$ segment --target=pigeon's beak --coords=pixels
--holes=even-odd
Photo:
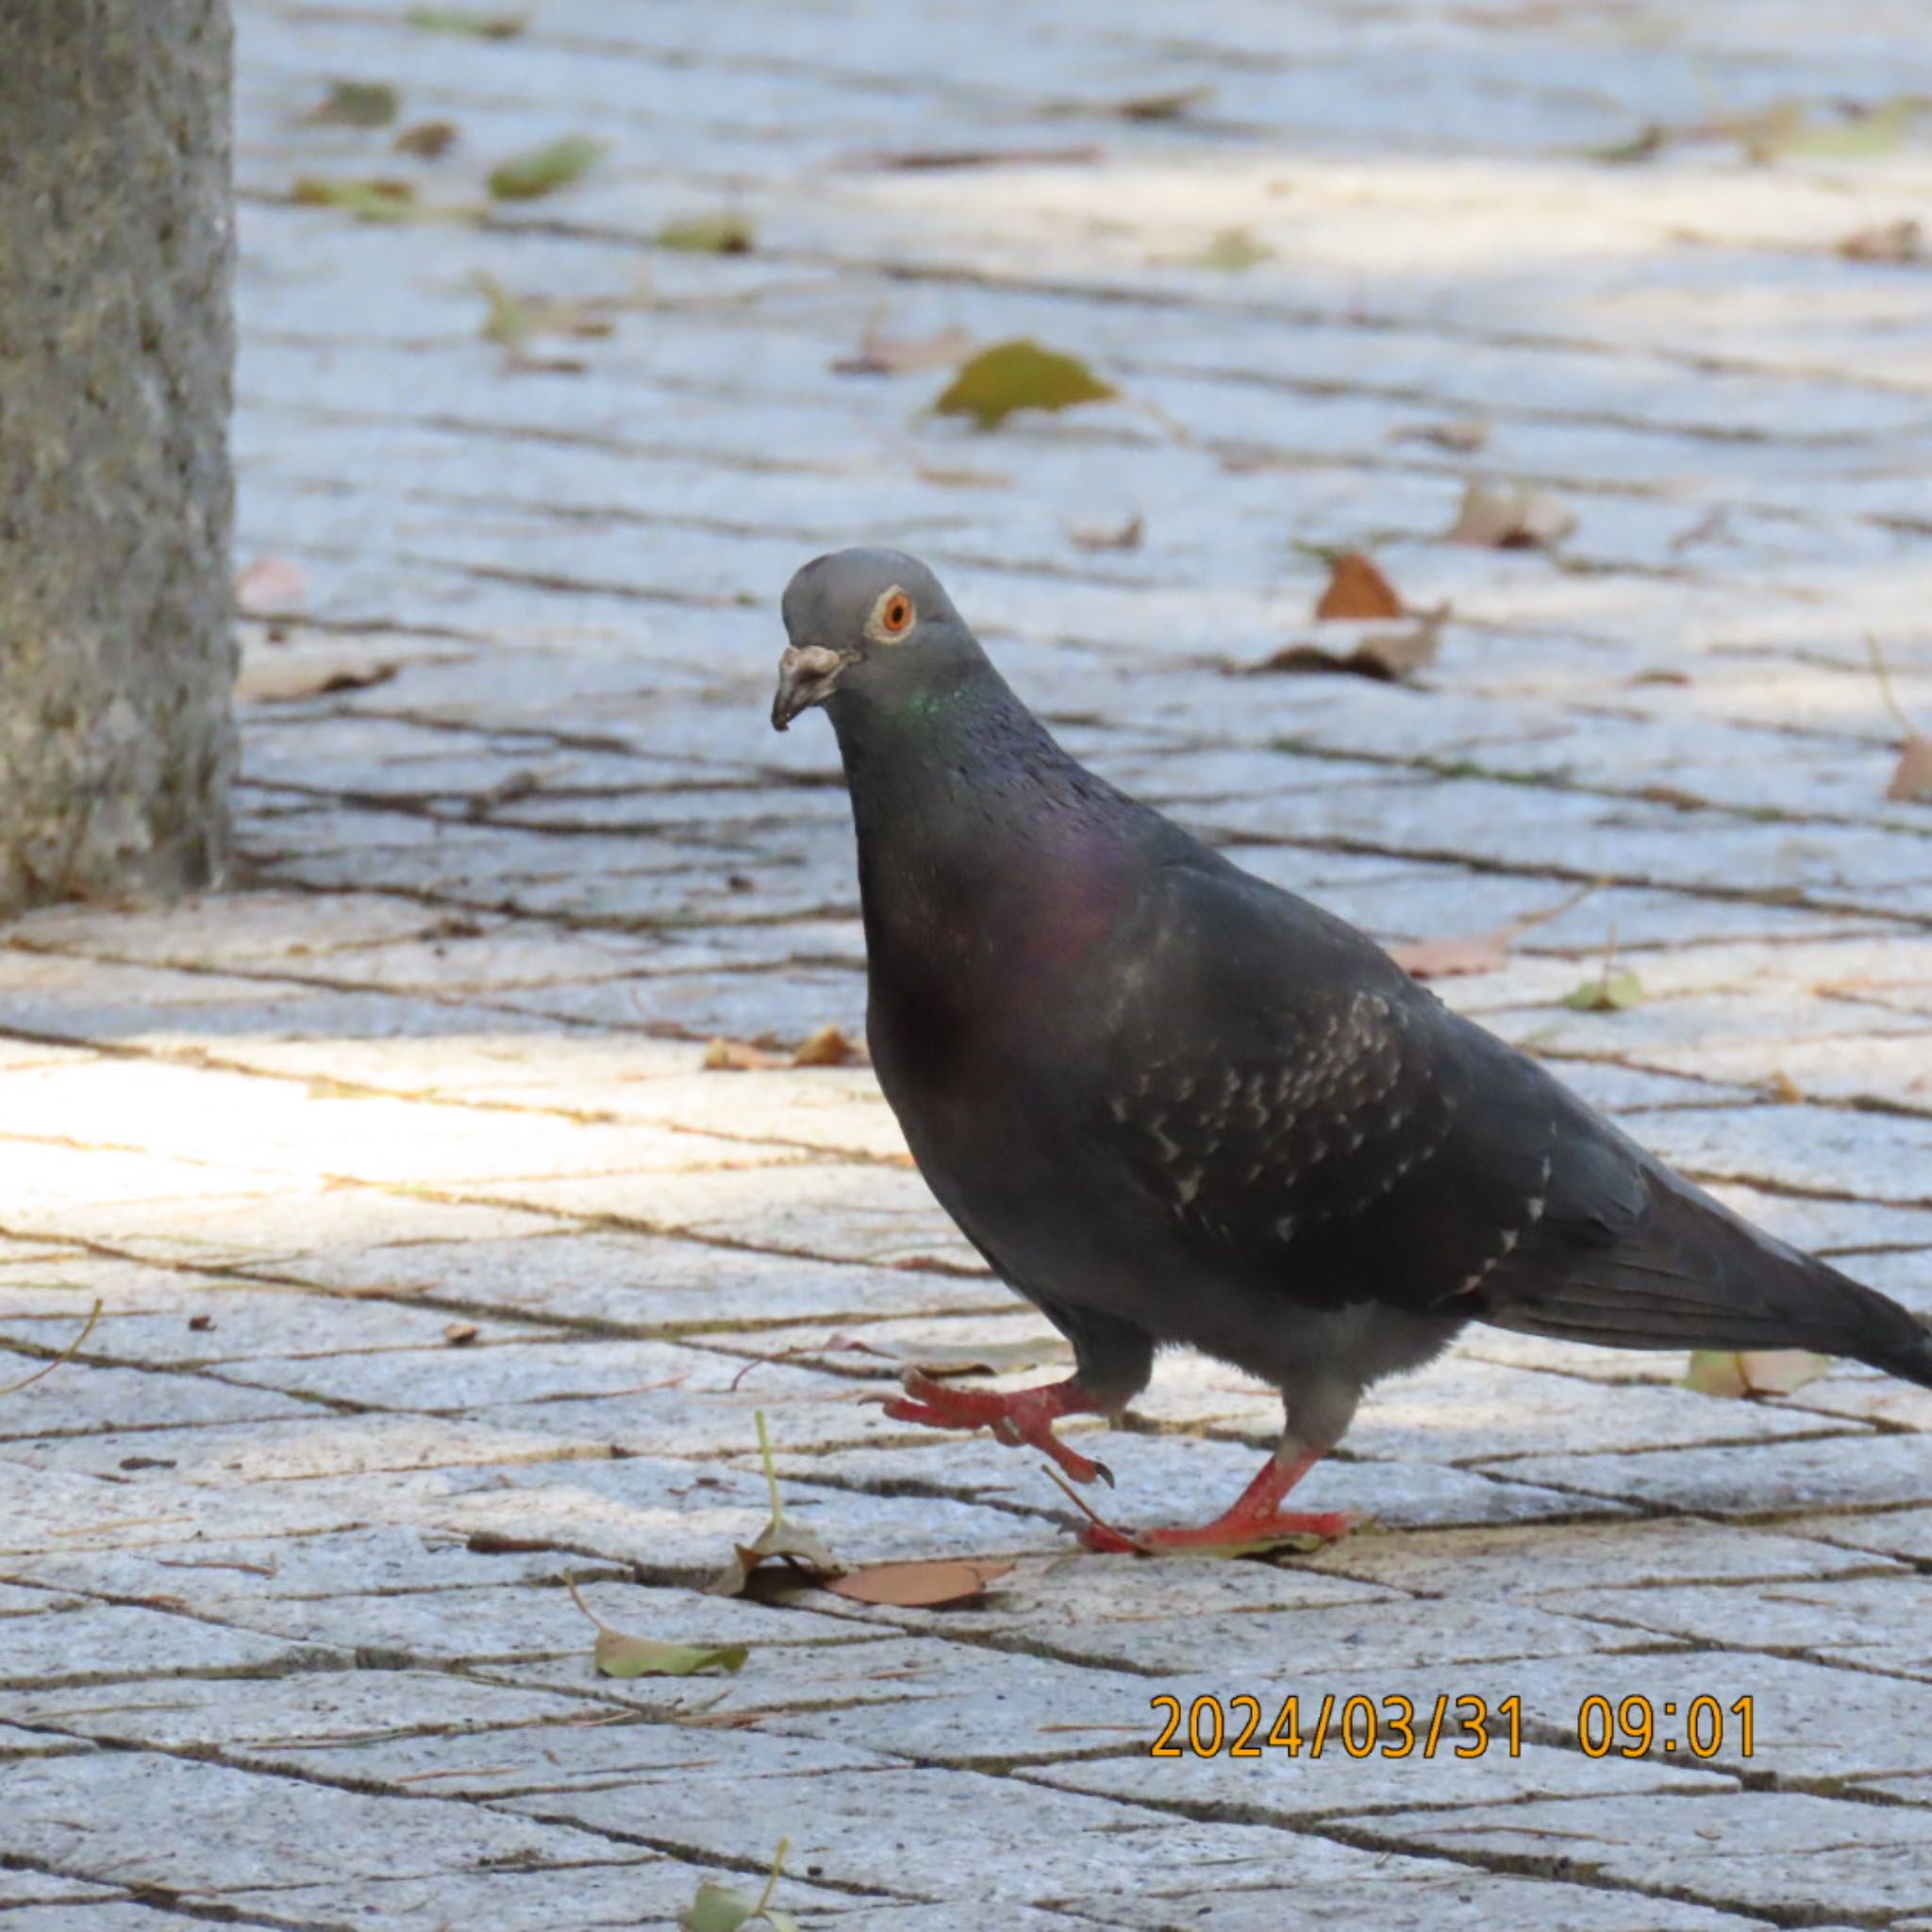
[[[855,660],[853,655],[819,645],[790,646],[780,659],[778,685],[771,711],[774,729],[783,732],[793,719],[812,707],[822,704],[836,687],[841,673]]]

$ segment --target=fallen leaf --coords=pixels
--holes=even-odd
[[[575,1605],[595,1626],[597,1632],[592,1654],[593,1666],[600,1674],[615,1677],[662,1676],[680,1677],[715,1670],[734,1674],[745,1663],[749,1649],[743,1644],[704,1645],[666,1641],[630,1635],[605,1624],[587,1605],[574,1580],[566,1579],[566,1587]]]
[[[452,1322],[444,1326],[442,1333],[446,1343],[452,1347],[463,1347],[474,1344],[481,1331],[476,1324],[462,1322]]]
[[[1077,525],[1069,530],[1070,541],[1079,549],[1090,552],[1130,551],[1140,548],[1144,533],[1144,524],[1141,515],[1134,514],[1116,526]]]
[[[1499,970],[1508,963],[1508,936],[1505,929],[1467,936],[1389,945],[1385,950],[1410,976],[1421,980],[1478,974]]]
[[[1932,739],[1914,732],[1904,741],[1898,761],[1887,787],[1886,796],[1889,800],[1918,802],[1932,800]]]
[[[827,1024],[818,1028],[797,1046],[791,1057],[790,1063],[793,1068],[836,1067],[861,1061],[865,1057],[864,1050],[855,1042],[837,1024]]]
[[[1735,1399],[1772,1395],[1788,1395],[1830,1373],[1833,1357],[1799,1350],[1766,1351],[1696,1351],[1691,1354],[1688,1369],[1680,1386],[1708,1395]]]
[[[1124,120],[1135,123],[1154,123],[1173,121],[1181,118],[1194,108],[1208,104],[1214,97],[1214,90],[1207,85],[1129,96],[1113,103],[1108,110]]]
[[[425,158],[438,158],[449,150],[458,140],[459,131],[456,124],[446,120],[431,120],[413,125],[398,133],[392,143],[396,151]]]
[[[286,615],[299,610],[306,598],[306,577],[301,566],[288,559],[267,556],[255,558],[237,574],[234,582],[234,601],[238,613],[248,616]]]
[[[1245,228],[1235,227],[1220,231],[1198,252],[1183,258],[1185,264],[1226,272],[1241,272],[1274,258],[1274,250],[1255,239]]]
[[[1922,261],[1927,258],[1926,235],[1919,221],[1907,218],[1857,231],[1839,243],[1837,253],[1851,260],[1899,264]]]
[[[987,348],[964,363],[932,407],[937,414],[970,416],[981,429],[992,429],[1017,411],[1028,408],[1058,410],[1084,403],[1112,399],[1120,393],[1112,385],[1096,376],[1085,362],[1072,356],[1046,349],[1031,339],[1014,339]]]
[[[719,1036],[708,1042],[701,1063],[704,1071],[758,1071],[788,1066],[791,1063],[789,1056],[769,1050],[751,1042]]]
[[[425,218],[425,211],[420,208],[412,183],[389,178],[341,179],[306,175],[297,178],[291,190],[291,201],[296,205],[333,208],[352,214],[358,220],[369,222],[402,222]]]
[[[1629,165],[1652,159],[1664,149],[1669,138],[1669,130],[1659,123],[1650,123],[1627,140],[1583,150],[1585,158],[1614,165]]]
[[[736,1932],[756,1922],[761,1922],[774,1932],[800,1932],[794,1915],[772,1907],[770,1901],[781,1876],[790,1840],[780,1840],[772,1869],[760,1892],[755,1897],[742,1889],[708,1880],[700,1884],[692,1903],[676,1920],[681,1932]]]
[[[1495,486],[1471,481],[1467,486],[1457,519],[1445,535],[1446,541],[1476,546],[1502,548],[1528,548],[1554,545],[1574,530],[1578,519],[1566,506],[1549,493],[1519,486]]]
[[[887,375],[953,365],[972,350],[974,339],[968,330],[949,328],[926,336],[895,338],[866,331],[856,354],[835,359],[830,366],[833,373],[848,375]]]
[[[872,1563],[848,1571],[827,1582],[825,1589],[849,1599],[874,1605],[903,1607],[930,1607],[958,1603],[982,1595],[987,1586],[1014,1568],[1012,1561],[994,1559],[934,1559]]]
[[[1592,881],[1556,903],[1484,933],[1389,946],[1386,952],[1413,977],[1420,979],[1469,975],[1496,971],[1507,964],[1511,946],[1527,932],[1569,911],[1598,890],[1601,881]]]
[[[423,6],[412,8],[407,16],[408,24],[420,29],[465,37],[495,41],[507,40],[522,35],[528,24],[528,17],[524,15],[476,13],[466,9],[434,6]]]
[[[750,222],[741,215],[728,212],[689,218],[666,224],[655,236],[656,245],[673,251],[698,254],[740,256],[753,252],[756,234]]]
[[[1348,551],[1337,555],[1331,562],[1329,580],[1312,613],[1317,620],[1342,619],[1387,619],[1404,616],[1403,601],[1373,559],[1361,552]]]
[[[1932,798],[1932,741],[1917,729],[1896,696],[1878,638],[1869,634],[1866,640],[1884,705],[1904,733],[1899,758],[1886,791],[1886,798],[1896,801],[1919,801]]]
[[[1008,165],[1054,165],[1096,163],[1104,158],[1104,151],[1094,144],[1058,147],[970,148],[871,152],[851,157],[844,165],[892,171],[939,171]]]
[[[491,171],[488,178],[489,192],[498,200],[526,200],[543,197],[577,181],[608,151],[603,142],[574,133],[506,160]]]
[[[778,1557],[814,1582],[824,1583],[841,1573],[842,1566],[813,1532],[786,1524],[763,1410],[754,1414],[759,1449],[768,1489],[770,1514],[766,1526],[751,1543],[735,1545],[732,1561],[705,1588],[709,1594],[741,1595],[754,1571],[769,1558]]]
[[[564,299],[514,292],[491,275],[478,272],[472,281],[489,305],[480,331],[483,337],[517,351],[541,335],[565,336],[576,339],[608,338],[616,330],[613,310],[622,305],[608,298]]]
[[[1400,425],[1390,433],[1390,441],[1424,441],[1457,453],[1469,454],[1478,452],[1487,445],[1491,433],[1489,423],[1480,419],[1468,418],[1431,423]]]
[[[396,118],[399,105],[397,90],[389,84],[340,79],[332,82],[325,99],[305,117],[309,124],[372,128],[387,125]]]
[[[1408,629],[1363,637],[1347,652],[1306,641],[1286,647],[1249,670],[1255,673],[1292,672],[1341,673],[1385,682],[1404,682],[1435,660],[1450,607],[1446,603],[1421,614]]]
[[[398,664],[376,657],[365,647],[326,640],[315,650],[245,651],[233,696],[240,702],[289,702],[378,685],[397,675]]]
[[[1770,1090],[1774,1097],[1786,1104],[1801,1104],[1806,1096],[1796,1081],[1786,1072],[1781,1069],[1774,1070],[1769,1084]]]
[[[1820,159],[1857,159],[1890,153],[1901,144],[1924,105],[1912,96],[1900,96],[1873,105],[1848,104],[1841,119],[1834,122],[1816,123],[1803,101],[1781,101],[1756,114],[1723,123],[1724,131],[1740,142],[1750,159],[1762,163],[1789,157]]]
[[[1644,994],[1639,975],[1629,970],[1613,975],[1607,971],[1599,977],[1585,981],[1561,997],[1560,1005],[1577,1011],[1613,1011],[1628,1009],[1643,1002]]]

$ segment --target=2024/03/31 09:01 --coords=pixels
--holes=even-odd
[[[1271,1750],[1317,1760],[1332,1747],[1351,1757],[1435,1757],[1441,1749],[1457,1758],[1476,1759],[1499,1743],[1512,1758],[1522,1753],[1524,1711],[1520,1694],[1491,1703],[1484,1696],[1442,1694],[1420,1707],[1407,1696],[1325,1695],[1318,1702],[1288,1694],[1270,1722],[1259,1699],[1242,1692],[1226,1698],[1201,1694],[1187,1704],[1170,1693],[1153,1697],[1150,1707],[1166,1718],[1148,1753],[1158,1758],[1208,1757],[1259,1758]],[[1658,1735],[1658,1717],[1677,1717],[1679,1705],[1630,1694],[1616,1702],[1599,1695],[1585,1698],[1574,1719],[1577,1744],[1590,1758],[1646,1757],[1655,1746],[1669,1755],[1682,1749],[1700,1760],[1715,1757],[1724,1746],[1727,1717],[1739,1720],[1739,1755],[1755,1755],[1754,1700],[1746,1694],[1725,1707],[1713,1696],[1698,1696],[1683,1707],[1684,1736]]]

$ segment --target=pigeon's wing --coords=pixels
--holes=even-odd
[[[1102,1127],[1176,1228],[1204,1252],[1310,1307],[1370,1301],[1617,1346],[1806,1346],[1858,1356],[1923,1379],[1932,1357],[1920,1326],[1893,1304],[1753,1228],[1653,1158],[1525,1057],[1447,1009],[1350,926],[1237,872],[1173,867],[1142,905],[1130,991],[1111,1016]]]
[[[1107,1019],[1099,1128],[1176,1227],[1220,1262],[1314,1307],[1374,1299],[1422,1311],[1475,1290],[1545,1217],[1558,1152],[1553,1085],[1530,1063],[1460,1023],[1352,927],[1230,869],[1167,867],[1123,934],[1117,971],[1126,992]],[[1586,1208],[1609,1227],[1629,1221],[1638,1204],[1634,1180],[1613,1160],[1593,1179]],[[1476,1041],[1499,1056],[1494,1066],[1477,1066]]]

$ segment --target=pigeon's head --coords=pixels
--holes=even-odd
[[[782,657],[772,715],[774,728],[783,731],[795,717],[841,691],[859,693],[881,706],[909,704],[948,682],[966,660],[982,661],[977,645],[933,573],[910,555],[890,549],[858,548],[821,556],[798,570],[783,594],[782,614],[790,643]]]

